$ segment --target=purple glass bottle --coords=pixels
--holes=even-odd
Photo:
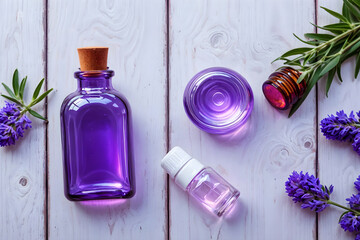
[[[131,132],[130,109],[126,100],[120,93],[113,89],[111,82],[114,72],[110,70],[99,70],[95,71],[79,71],[74,74],[78,81],[78,90],[66,97],[61,108],[61,121],[65,190],[65,194],[68,199],[73,201],[119,198],[129,198],[133,196],[135,192],[134,182],[132,169]]]
[[[162,166],[181,188],[189,193],[194,199],[219,217],[230,210],[240,195],[240,192],[231,185],[211,168],[203,165],[197,160],[188,155],[184,150],[179,147],[174,147],[163,159],[161,163]]]
[[[186,86],[183,99],[184,106],[186,113],[192,122],[203,131],[214,134],[224,134],[233,132],[243,125],[251,114],[253,107],[253,94],[251,88],[245,78],[238,73],[230,69],[219,67],[212,67],[204,70],[195,75]]]

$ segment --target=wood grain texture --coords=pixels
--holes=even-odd
[[[48,59],[49,85],[57,89],[55,94],[49,105],[49,114],[50,122],[49,131],[51,135],[49,143],[49,239],[164,239],[167,233],[166,226],[166,176],[160,166],[160,161],[166,151],[166,14],[166,8],[165,1],[69,1],[54,1],[49,1],[49,31],[48,36],[49,46]],[[135,164],[137,192],[134,198],[126,201],[122,200],[106,201],[87,203],[76,203],[66,200],[63,193],[63,179],[59,116],[60,106],[65,96],[76,89],[77,82],[73,77],[73,73],[79,66],[76,47],[93,46],[109,46],[109,54],[108,65],[116,74],[113,80],[114,87],[126,96],[130,103],[132,110],[134,133]]]
[[[37,119],[30,117],[33,122],[33,128],[27,131],[22,139],[14,146],[0,149],[0,186],[1,190],[0,201],[0,239],[44,239],[45,231],[44,211],[45,195],[45,128],[45,124]],[[0,1],[0,21],[1,25],[0,38],[1,49],[0,54],[0,82],[4,82],[10,86],[14,69],[19,68],[20,77],[28,76],[25,98],[29,101],[33,91],[37,84],[44,76],[44,28],[43,24],[44,10],[43,1]],[[39,104],[34,110],[43,113],[44,104]],[[1,85],[0,92],[6,94]],[[3,107],[3,97],[0,104]]]
[[[359,175],[360,162],[360,158],[352,149],[351,143],[343,143],[336,141],[326,140],[319,128],[318,158],[319,164],[319,177],[324,185],[334,184],[334,192],[332,195],[332,200],[345,205],[347,204],[345,199],[356,193],[353,183]],[[328,99],[325,95],[325,86],[326,78],[319,83],[318,93],[319,117],[319,122],[329,114],[334,114],[338,111],[343,110],[348,113],[352,111],[356,112],[360,110],[359,105],[357,100],[359,95],[360,85],[359,79],[354,78],[355,59],[350,59],[343,64],[341,72],[344,82],[340,83],[337,77],[335,78],[331,87]],[[335,240],[339,239],[346,240],[355,238],[354,234],[344,232],[338,224],[339,217],[343,211],[335,207],[332,207],[319,215],[319,240]],[[328,24],[338,22],[336,20],[319,7],[323,6],[330,9],[341,12],[342,5],[342,1],[326,1],[320,0],[318,4],[319,5],[318,14],[318,24],[322,26]]]
[[[284,183],[292,170],[301,170],[315,172],[315,154],[316,150],[315,129],[316,112],[314,90],[299,111],[289,120],[286,112],[280,112],[274,109],[266,102],[261,90],[261,85],[280,64],[270,65],[271,61],[292,47],[302,46],[292,35],[293,31],[300,35],[314,30],[308,22],[314,21],[314,0],[278,1],[192,1],[174,1],[170,2],[170,147],[179,145],[205,164],[213,167],[241,192],[239,204],[230,218],[221,220],[206,213],[170,180],[170,239],[300,239],[316,239],[316,215],[309,211],[302,211],[285,194]],[[221,137],[207,134],[196,128],[186,116],[182,103],[183,92],[189,79],[202,69],[214,66],[222,66],[232,68],[245,76],[248,80],[254,92],[255,101],[254,110],[248,124],[240,131],[232,136]]]
[[[334,82],[327,99],[324,93],[324,80],[318,84],[318,115],[316,115],[316,98],[314,89],[302,107],[290,120],[286,113],[275,110],[265,101],[260,86],[281,63],[270,64],[271,61],[290,48],[303,46],[292,36],[293,32],[299,35],[314,30],[308,22],[315,22],[315,0],[274,1],[258,0],[254,1],[176,0],[169,1],[169,43],[167,35],[166,1],[96,0],[64,1],[48,0],[48,9],[44,1],[18,1],[0,1],[0,41],[2,48],[0,52],[0,79],[10,85],[13,71],[18,67],[21,78],[28,74],[28,88],[26,94],[30,96],[36,84],[45,74],[45,61],[47,56],[48,87],[57,89],[49,98],[48,189],[46,189],[46,143],[45,124],[33,118],[33,127],[14,147],[0,148],[0,239],[167,239],[168,231],[170,239],[243,239],[290,240],[316,239],[323,240],[354,239],[354,235],[343,231],[337,223],[341,210],[332,207],[319,215],[317,233],[315,213],[302,210],[287,197],[284,191],[284,183],[292,170],[316,172],[316,150],[318,146],[318,174],[323,184],[335,186],[332,200],[345,204],[345,199],[355,192],[353,182],[359,174],[360,161],[350,144],[326,140],[316,129],[321,119],[341,109],[359,111],[357,100],[360,84],[353,76],[354,64],[352,60],[345,63],[342,69],[344,83]],[[110,47],[109,67],[115,71],[114,87],[126,96],[132,106],[137,192],[133,199],[82,203],[69,202],[63,195],[63,173],[59,116],[60,106],[65,96],[76,89],[77,82],[72,76],[79,66],[76,47],[102,45]],[[254,92],[255,104],[253,113],[247,125],[235,134],[221,137],[207,134],[195,127],[186,116],[182,103],[183,92],[189,79],[203,68],[221,66],[235,69],[248,80]],[[160,166],[160,160],[166,152],[168,129],[171,147],[179,145],[205,164],[211,166],[241,191],[241,195],[237,206],[228,218],[219,219],[203,210],[170,180],[169,192],[169,213],[167,209],[166,175]],[[343,1],[318,1],[318,25],[337,22],[319,6],[340,11]],[[169,56],[169,112],[167,112],[167,64]],[[43,114],[46,106],[40,103],[35,110]],[[45,35],[46,11],[48,15],[48,31]],[[45,202],[46,190],[49,197],[47,206]],[[167,128],[167,115],[171,124]],[[46,36],[49,45],[45,49]]]

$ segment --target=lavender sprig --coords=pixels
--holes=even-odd
[[[343,141],[353,141],[356,135],[360,132],[359,130],[360,124],[359,120],[354,117],[353,110],[349,115],[345,114],[343,110],[342,110],[333,115],[328,115],[328,117],[323,119],[320,124],[321,126],[321,131],[326,138],[329,139]],[[359,115],[359,113],[356,114]]]
[[[356,194],[355,196],[354,193],[351,197],[346,199],[347,200],[349,205],[351,209],[355,210],[360,211],[360,194]]]
[[[286,188],[286,192],[292,199],[295,203],[300,202],[301,204],[301,208],[309,208],[316,212],[320,212],[324,210],[328,206],[329,206],[328,202],[330,198],[330,195],[333,191],[333,187],[332,185],[328,188],[321,185],[319,179],[314,176],[307,173],[299,172],[294,171],[289,177],[287,182],[285,184]]]
[[[0,147],[14,145],[16,141],[21,137],[23,137],[25,130],[31,128],[31,123],[30,119],[25,115],[28,112],[33,116],[42,120],[48,121],[42,116],[31,108],[42,101],[53,89],[48,90],[39,96],[40,91],[43,85],[44,79],[42,79],[36,88],[33,94],[32,100],[29,105],[24,103],[24,91],[27,79],[27,77],[22,79],[21,83],[19,83],[18,71],[17,69],[14,71],[12,84],[13,90],[4,83],[2,84],[9,95],[0,94],[5,98],[13,102],[14,103],[5,102],[5,106],[0,109]]]
[[[341,218],[339,222],[340,226],[346,231],[358,233],[360,232],[360,218],[354,212],[348,211],[350,212],[345,212],[345,213]]]
[[[356,151],[360,156],[360,112],[356,112],[357,118],[354,114],[353,111],[348,115],[342,110],[333,115],[330,115],[322,120],[320,124],[322,133],[327,139],[343,141],[348,141],[352,142],[352,146],[354,151]]]
[[[347,200],[351,210],[349,211],[344,212],[340,217],[339,223],[342,228],[346,231],[353,232],[358,235],[355,238],[360,240],[360,212],[359,214],[360,208],[360,191],[359,187],[360,181],[360,175],[354,183],[355,187],[358,192],[358,194],[354,194],[349,198],[345,199]]]
[[[320,212],[326,209],[330,205],[336,206],[345,210],[340,217],[339,222],[340,226],[346,231],[356,234],[355,240],[360,240],[360,175],[354,183],[356,190],[357,188],[358,193],[354,194],[350,197],[346,199],[348,203],[349,207],[344,206],[330,200],[330,195],[333,191],[333,187],[331,184],[329,188],[320,184],[320,180],[313,175],[311,175],[308,173],[299,172],[294,171],[289,177],[285,184],[286,192],[292,199],[295,203],[300,202],[302,208],[308,208],[316,212]]]
[[[0,145],[1,147],[15,144],[15,141],[22,137],[26,129],[31,128],[31,122],[28,117],[21,112],[19,107],[14,104],[5,101],[5,106],[0,111]]]

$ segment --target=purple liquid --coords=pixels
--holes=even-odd
[[[195,177],[190,183],[187,188],[188,193],[209,210],[216,214],[216,215],[221,216],[226,212],[233,206],[240,194],[241,193],[232,186],[211,168],[206,168],[199,172]]]
[[[125,98],[118,93],[111,85],[111,79],[115,72],[109,70],[107,71],[81,72],[75,72],[75,77],[78,78],[79,86],[78,90],[67,97],[64,101],[61,110],[61,117],[62,137],[64,164],[65,194],[69,200],[89,200],[119,198],[129,198],[133,196],[135,192],[132,170],[132,163],[130,133],[130,112],[128,104]]]
[[[201,129],[207,132],[215,134],[223,134],[232,132],[244,124],[250,115],[253,107],[253,93],[247,81],[239,74],[229,69],[217,67],[206,69],[194,76],[188,84],[184,93],[184,105],[186,113],[192,122]]]

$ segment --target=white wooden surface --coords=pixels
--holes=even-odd
[[[297,114],[290,121],[285,113],[281,114],[267,103],[261,91],[261,85],[276,66],[269,65],[271,61],[287,49],[298,44],[292,36],[292,32],[300,33],[313,30],[308,23],[314,19],[314,2],[309,0],[287,1],[273,1],[269,4],[265,1],[223,1],[204,1],[172,1],[170,7],[170,81],[170,131],[171,147],[178,145],[182,146],[197,158],[214,168],[239,189],[241,193],[239,208],[232,218],[222,221],[213,218],[204,212],[198,210],[198,206],[188,199],[186,195],[171,182],[170,187],[170,235],[171,239],[213,239],[256,239],[313,239],[315,228],[315,214],[299,210],[284,193],[284,183],[289,173],[296,168],[314,172],[315,164],[315,95],[311,94],[308,100]],[[249,123],[237,136],[217,137],[205,133],[197,129],[187,118],[182,106],[182,95],[187,82],[194,74],[203,69],[212,66],[222,66],[231,68],[242,74],[249,82],[253,90],[255,100],[254,109]]]
[[[0,184],[1,188],[0,201],[0,239],[45,239],[45,221],[46,217],[45,196],[46,192],[45,183],[45,124],[35,120],[30,134],[25,134],[24,138],[15,146],[0,149]],[[0,1],[0,16],[0,42],[1,46],[0,57],[0,82],[5,82],[11,87],[12,74],[17,67],[21,77],[28,75],[26,98],[29,102],[36,84],[44,77],[45,54],[44,43],[44,6],[41,0],[25,1]],[[43,114],[44,104],[38,104],[35,110]],[[3,106],[3,98],[0,99],[1,106]],[[4,93],[2,86],[0,91]]]
[[[33,130],[14,147],[0,149],[0,239],[196,239],[293,240],[314,239],[354,239],[353,235],[344,233],[336,223],[340,212],[334,208],[316,216],[313,212],[302,210],[284,194],[284,183],[293,169],[318,173],[324,183],[335,185],[334,199],[345,204],[345,199],[354,191],[352,183],[358,175],[359,159],[348,144],[340,144],[326,140],[318,130],[318,120],[343,108],[347,111],[359,109],[355,100],[360,84],[353,77],[353,64],[347,62],[343,69],[345,83],[331,89],[329,98],[324,97],[323,84],[319,84],[317,98],[315,89],[299,111],[290,119],[283,113],[273,109],[262,95],[261,86],[269,74],[280,65],[269,62],[290,48],[302,45],[291,35],[315,31],[309,23],[317,20],[320,25],[336,21],[317,8],[320,4],[336,10],[341,8],[342,1],[287,0],[269,1],[208,0],[136,1],[102,1],[98,0],[64,1],[4,1],[0,2],[0,71],[1,80],[10,83],[13,70],[18,67],[21,76],[28,75],[31,88],[47,73],[47,85],[56,89],[49,99],[47,135],[45,125],[34,119]],[[84,203],[69,202],[64,197],[59,115],[60,105],[65,96],[76,89],[73,73],[78,67],[76,48],[90,45],[110,46],[109,67],[115,71],[114,86],[127,97],[132,107],[134,132],[137,193],[133,199]],[[254,110],[249,122],[237,135],[218,137],[201,132],[186,117],[182,104],[182,97],[185,86],[191,77],[200,70],[214,66],[224,66],[236,70],[246,78],[253,89],[255,100]],[[195,157],[215,169],[240,190],[241,194],[238,206],[228,218],[220,220],[202,210],[166,176],[160,166],[160,160],[169,148],[179,144]],[[36,109],[41,112],[47,108],[44,104]]]
[[[49,84],[57,90],[49,105],[49,131],[52,137],[49,143],[49,239],[163,239],[167,235],[166,226],[166,177],[157,163],[166,152],[166,112],[166,41],[165,35],[166,25],[166,6],[164,1],[151,2],[147,1],[49,1],[49,9],[48,58],[55,61],[49,61],[48,76]],[[65,199],[63,194],[62,161],[59,122],[60,105],[65,96],[76,89],[77,82],[73,77],[73,73],[79,66],[76,48],[80,46],[92,46],[96,45],[109,45],[110,51],[108,62],[109,67],[115,71],[113,86],[126,96],[131,104],[134,129],[134,143],[137,192],[134,198],[128,201],[118,200],[93,203],[73,203]]]
[[[319,154],[318,158],[319,164],[319,176],[324,184],[332,184],[335,186],[332,198],[335,201],[346,205],[347,201],[345,199],[356,193],[353,183],[360,174],[360,157],[352,149],[351,143],[341,143],[334,141],[327,141],[319,131]],[[354,79],[354,60],[343,63],[342,70],[342,77],[344,82],[340,84],[339,80],[334,81],[328,98],[325,97],[325,83],[319,84],[319,114],[319,121],[331,113],[333,114],[342,109],[348,113],[352,110],[356,112],[360,111],[358,102],[360,85],[359,79]],[[326,239],[327,236],[331,236],[335,239],[354,239],[354,235],[350,233],[346,233],[341,229],[339,225],[335,227],[334,223],[337,223],[342,212],[340,209],[332,209],[331,211],[327,211],[323,214],[319,215],[319,239]],[[324,13],[324,9],[318,9],[319,18],[317,22],[321,25],[326,25],[334,22],[334,18],[330,17]],[[328,6],[328,8],[341,11],[342,5],[342,1],[326,1],[322,0],[318,2],[320,6]],[[330,224],[334,227],[330,228],[328,227]]]

